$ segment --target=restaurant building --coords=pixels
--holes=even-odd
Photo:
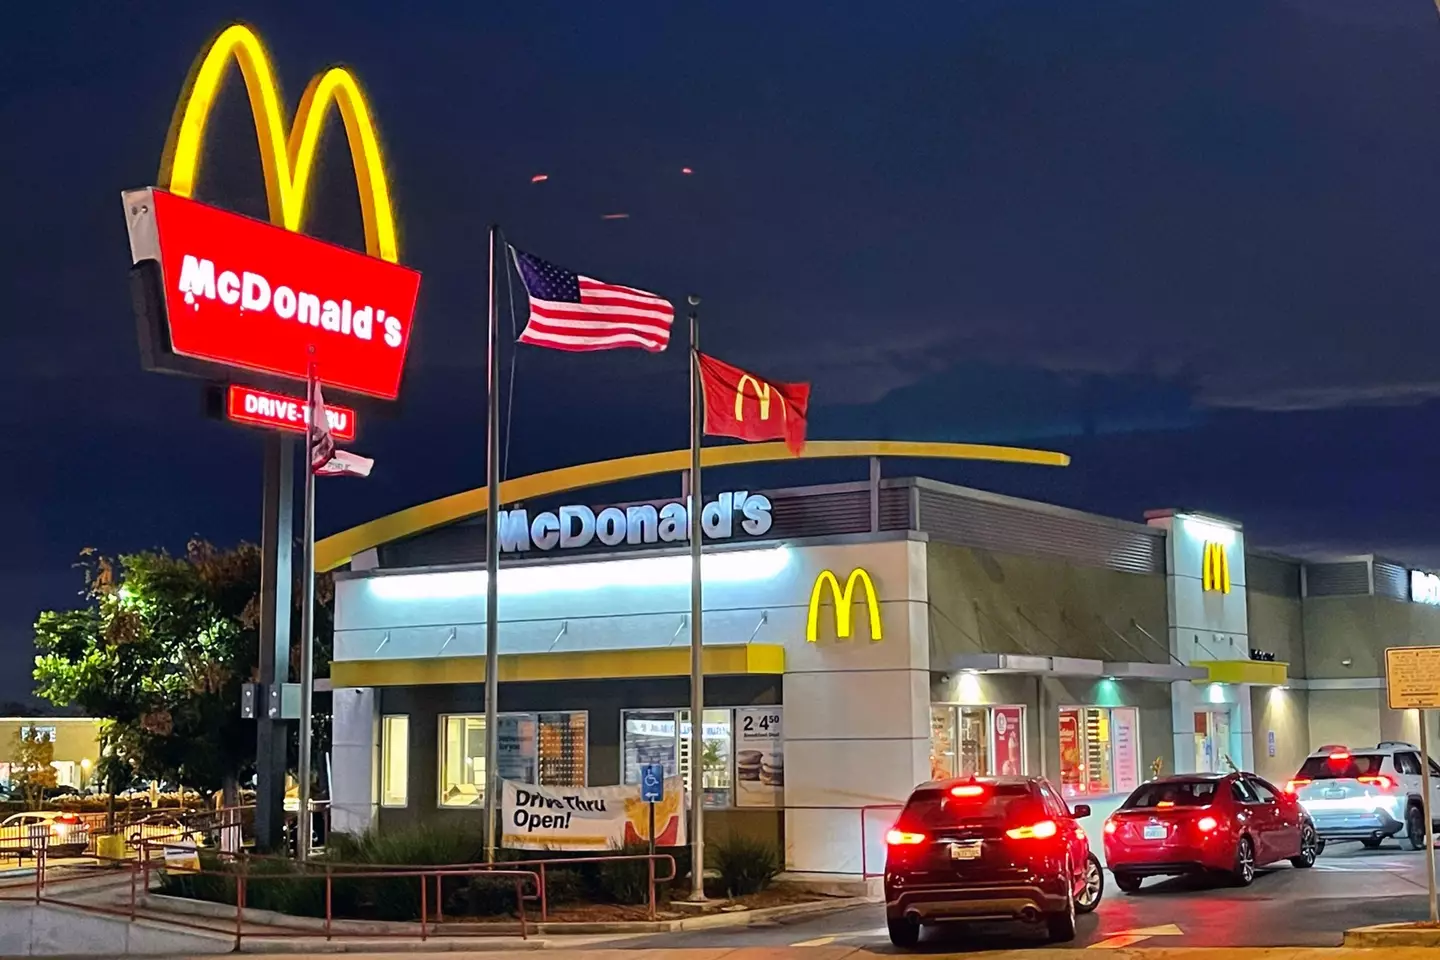
[[[1283,782],[1316,742],[1362,743],[1417,734],[1415,719],[1384,708],[1382,647],[1440,639],[1440,609],[1415,597],[1440,599],[1440,587],[1394,564],[1372,558],[1318,564],[1247,550],[1240,523],[1195,512],[1159,511],[1133,523],[924,479],[875,481],[754,493],[734,489],[706,498],[704,575],[705,703],[701,765],[710,842],[740,833],[772,840],[796,875],[857,876],[883,862],[883,833],[915,783],[967,773],[1041,773],[1101,815],[1138,783],[1157,774],[1247,768]],[[645,762],[689,775],[689,562],[683,501],[517,509],[501,512],[499,775],[508,779],[555,785],[635,784]],[[358,555],[336,581],[332,797],[337,830],[481,816],[486,767],[484,717],[484,516],[393,541]]]

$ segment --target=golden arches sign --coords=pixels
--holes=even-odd
[[[841,639],[849,638],[852,633],[852,617],[856,585],[863,587],[864,592],[860,600],[865,603],[868,613],[870,640],[875,643],[883,639],[879,603],[872,578],[865,569],[857,567],[852,570],[842,588],[836,575],[828,569],[821,571],[814,583],[809,601],[806,638],[808,642],[818,642],[818,617],[824,591],[828,587],[835,607],[836,636]]]
[[[356,176],[368,254],[398,263],[398,238],[382,153],[367,101],[355,76],[345,67],[336,66],[316,75],[305,89],[292,125],[287,129],[277,81],[268,54],[256,33],[246,24],[236,24],[223,29],[197,59],[176,107],[161,164],[158,186],[186,198],[192,197],[199,169],[207,120],[215,103],[228,62],[233,57],[241,71],[253,115],[264,174],[270,221],[298,233],[303,223],[307,196],[325,115],[332,101],[341,114]]]
[[[1209,541],[1204,544],[1202,563],[1202,587],[1204,591],[1230,594],[1232,586],[1227,552],[1224,543]]]
[[[360,552],[437,527],[486,512],[489,492],[481,487],[413,506],[319,540],[315,545],[316,569],[322,573],[343,566]],[[689,469],[691,450],[682,449],[582,464],[506,480],[501,484],[500,499],[504,503],[536,499],[566,491]],[[1069,465],[1069,455],[1051,451],[983,444],[870,440],[866,441],[814,441],[807,444],[800,459],[891,457],[978,460],[1061,467]],[[796,460],[782,442],[714,446],[702,449],[702,468]]]

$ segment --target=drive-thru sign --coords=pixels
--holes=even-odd
[[[1437,901],[1435,845],[1431,805],[1427,710],[1440,707],[1440,646],[1423,647],[1392,647],[1385,650],[1386,688],[1389,708],[1398,710],[1419,709],[1419,737],[1422,756],[1422,799],[1426,829],[1426,849],[1430,924],[1440,923],[1440,906]]]

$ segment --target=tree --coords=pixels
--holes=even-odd
[[[39,809],[43,806],[45,790],[54,788],[57,784],[57,774],[53,765],[54,753],[54,743],[50,733],[31,726],[17,731],[13,738],[11,774],[12,782],[19,787],[27,810]]]
[[[241,685],[258,676],[260,550],[250,543],[225,551],[198,540],[190,543],[183,558],[156,551],[123,555],[117,561],[86,551],[82,556],[86,604],[77,610],[41,613],[35,628],[37,694],[55,704],[75,704],[89,715],[110,720],[102,735],[102,749],[130,767],[133,777],[176,782],[205,791],[232,790],[254,767],[254,726],[239,715]],[[331,617],[317,605],[317,676],[328,670]],[[292,616],[292,661],[298,661],[298,607]],[[326,576],[316,595],[333,598],[333,586]],[[112,768],[105,778],[112,790],[121,772]]]

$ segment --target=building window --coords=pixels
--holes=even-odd
[[[497,716],[497,773],[501,778],[516,782],[556,786],[585,786],[587,781],[587,760],[588,714],[584,711],[539,713],[505,713]],[[485,785],[485,719],[483,714],[441,716],[440,806],[470,806],[482,804]]]
[[[486,743],[484,715],[454,715],[441,717],[441,755],[440,806],[455,807],[478,806],[482,804],[485,784],[485,751]]]
[[[381,737],[380,802],[382,807],[405,807],[408,802],[408,757],[409,717],[405,715],[387,715],[382,718]]]
[[[938,704],[931,708],[931,776],[935,779],[975,775],[1020,775],[1025,772],[1024,707],[1017,705],[975,707]]]
[[[1138,710],[1133,707],[1104,708],[1100,707],[1061,708],[1059,716],[1059,744],[1062,792],[1066,798],[1131,792],[1139,784],[1138,739]]]
[[[653,763],[661,764],[667,777],[679,775],[688,785],[690,765],[690,735],[689,710],[629,710],[622,713],[622,729],[625,785],[639,783],[641,765]],[[704,711],[701,780],[706,808],[723,808],[733,806],[734,760],[732,711],[728,709],[708,709]]]

